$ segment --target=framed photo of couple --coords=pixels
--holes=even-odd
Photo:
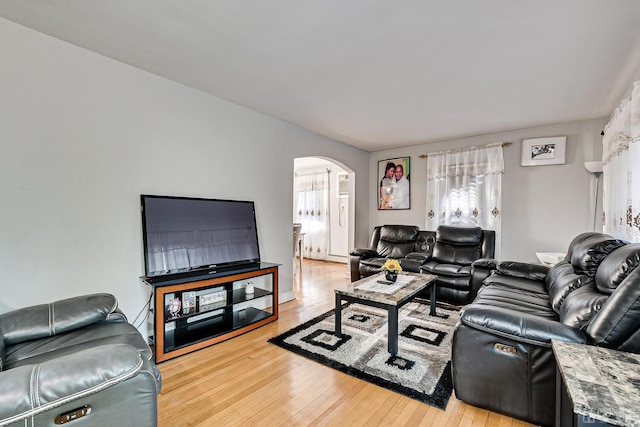
[[[410,157],[404,157],[402,158],[397,158],[382,160],[378,162],[378,185],[376,198],[378,206],[378,210],[395,210],[410,209]]]

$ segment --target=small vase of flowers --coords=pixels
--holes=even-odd
[[[397,279],[398,273],[402,271],[399,261],[395,259],[387,259],[382,268],[385,274],[386,279],[391,282],[395,282]]]

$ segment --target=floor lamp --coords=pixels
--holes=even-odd
[[[596,179],[596,183],[594,199],[593,229],[595,232],[597,209],[597,205],[599,185],[599,179],[603,172],[602,161],[591,161],[584,163],[585,169],[593,175],[594,175]]]

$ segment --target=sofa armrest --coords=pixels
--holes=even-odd
[[[355,281],[360,280],[359,266],[360,260],[364,259],[371,258],[378,256],[377,252],[371,249],[367,248],[356,248],[349,252],[349,266],[351,283]]]
[[[496,269],[498,264],[498,260],[491,258],[480,258],[471,263],[472,267],[472,268],[489,270],[491,271]]]
[[[378,253],[374,250],[366,248],[355,248],[349,253],[352,257],[353,256],[359,257],[363,259],[370,258],[378,256]]]
[[[31,340],[52,336],[84,327],[107,319],[121,321],[123,316],[117,308],[117,299],[111,294],[91,294],[62,300],[51,303],[32,306],[19,309],[0,315],[0,339],[3,339],[6,345],[11,345]]]
[[[512,261],[503,261],[498,263],[497,268],[497,272],[502,275],[514,277],[524,278],[532,280],[545,281],[549,268],[550,267],[539,264],[536,264]]]
[[[471,289],[469,297],[469,302],[474,300],[485,279],[491,275],[497,268],[498,261],[492,258],[481,258],[471,263],[471,281],[470,283]]]
[[[112,344],[87,349],[71,355],[50,360],[40,364],[20,366],[0,373],[0,425],[12,424],[65,404],[106,389],[135,376],[140,372],[144,362],[137,350],[133,347],[125,344]]]
[[[419,261],[422,263],[427,262],[430,258],[431,260],[431,255],[430,253],[422,252],[411,252],[406,255],[405,258],[408,259]]]
[[[587,337],[582,331],[565,325],[558,321],[499,307],[472,305],[464,307],[461,315],[460,322],[468,327],[521,342],[550,348],[552,339],[583,344],[587,342]]]

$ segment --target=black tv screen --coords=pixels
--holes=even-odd
[[[142,222],[145,270],[145,276],[150,277],[192,272],[197,273],[201,270],[214,270],[243,265],[259,263],[260,259],[254,203],[250,201],[241,201],[146,195],[141,195]]]

